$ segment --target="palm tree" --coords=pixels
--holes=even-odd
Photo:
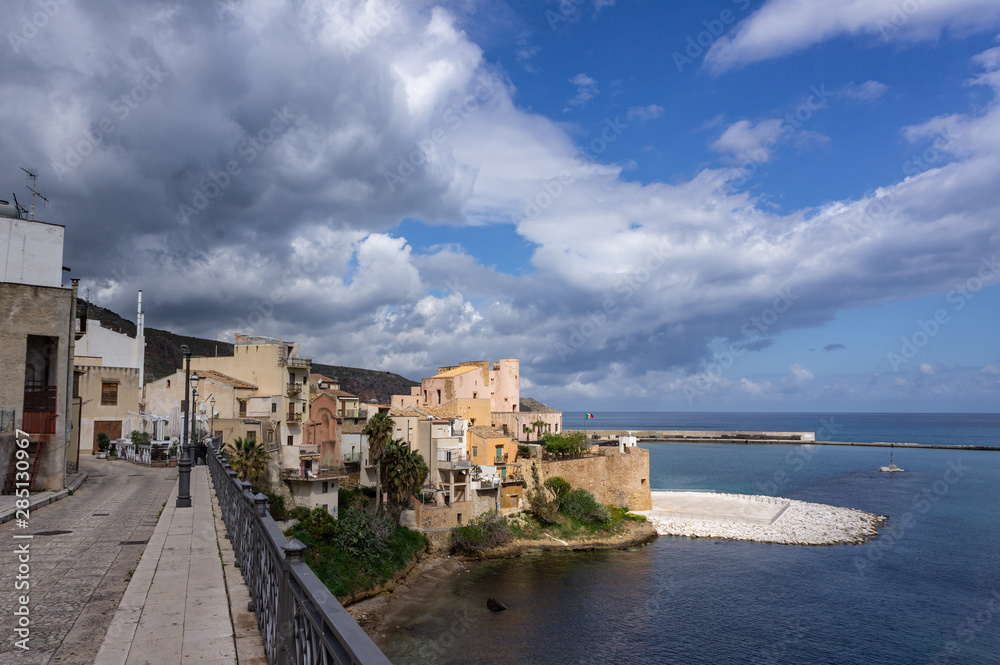
[[[538,435],[536,440],[541,440],[542,432],[542,428],[546,425],[545,421],[539,419],[531,423],[537,430]]]
[[[409,444],[399,439],[393,439],[387,444],[384,456],[385,474],[383,481],[385,492],[390,502],[401,505],[405,503],[408,495],[422,485],[428,474],[429,470],[421,455],[410,448]]]
[[[524,432],[526,438],[524,439],[530,441],[530,439],[531,427],[527,424],[523,424],[523,434]]]
[[[238,437],[227,445],[224,451],[231,466],[241,480],[250,482],[267,478],[269,456],[264,446],[254,439],[246,439]]]
[[[367,421],[363,433],[368,436],[369,446],[369,459],[376,467],[376,483],[377,499],[376,504],[377,508],[382,508],[382,483],[381,479],[382,463],[387,444],[391,438],[395,426],[394,422],[387,412],[381,411]]]

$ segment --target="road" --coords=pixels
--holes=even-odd
[[[11,665],[89,665],[94,659],[121,599],[177,477],[177,468],[149,468],[124,461],[99,460],[90,456],[81,456],[80,469],[90,476],[74,494],[31,513],[25,529],[15,520],[0,525],[0,662]],[[17,647],[18,598],[27,593],[30,617],[28,651]],[[24,571],[19,569],[25,543],[28,548],[28,591],[15,588]],[[33,534],[31,539],[14,537]]]

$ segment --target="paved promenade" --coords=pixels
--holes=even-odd
[[[91,665],[148,665],[203,663],[267,665],[254,614],[247,610],[249,595],[237,568],[205,465],[191,469],[193,509],[176,509],[177,468],[154,469],[126,462],[82,459],[80,470],[90,476],[74,493],[29,514],[28,528],[20,528],[16,520],[0,525],[3,558],[0,562],[0,662],[4,665]],[[30,636],[27,651],[16,647],[18,594],[29,594]],[[30,590],[15,591],[18,573],[17,548],[29,544]]]
[[[103,637],[157,522],[157,515],[176,481],[177,469],[152,469],[120,461],[101,460],[82,455],[80,468],[89,477],[74,493],[29,513],[27,528],[21,528],[15,519],[0,525],[0,662],[5,665],[92,664]],[[30,638],[27,651],[15,647],[18,597],[25,594],[29,596]],[[28,590],[17,590],[18,548],[28,544]]]

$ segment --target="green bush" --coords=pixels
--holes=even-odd
[[[289,514],[292,519],[296,519],[301,521],[310,518],[311,513],[310,509],[302,506],[295,506],[289,510]],[[325,509],[317,508],[313,510],[320,510],[329,515],[329,512]]]
[[[533,488],[526,493],[528,504],[528,511],[542,524],[554,524],[558,515],[558,507],[555,502],[550,499],[546,490],[540,480],[536,464],[532,463]]]
[[[531,450],[529,446],[523,444],[519,444],[517,448],[517,453],[518,457],[526,459],[530,457]]]
[[[131,441],[134,445],[138,446],[143,445],[147,445],[147,446],[151,444],[151,437],[148,433],[135,430],[133,430],[130,435]]]
[[[269,490],[264,493],[268,496],[269,502],[269,511],[272,518],[277,521],[284,521],[290,519],[290,516],[286,508],[284,497]]]
[[[460,553],[473,554],[504,545],[512,539],[511,529],[506,519],[496,511],[482,514],[465,525],[453,528],[451,532],[453,549]]]
[[[97,446],[98,452],[108,452],[110,445],[110,439],[108,435],[104,432],[100,432],[97,436]]]
[[[546,480],[543,485],[552,492],[557,506],[561,508],[565,498],[572,489],[571,484],[562,477],[556,476]]]
[[[369,498],[362,488],[350,489],[338,488],[338,503],[340,511],[350,507],[368,508],[369,504]]]
[[[546,433],[544,436],[544,443],[543,445],[545,452],[556,455],[574,457],[578,456],[584,452],[586,447],[586,443],[584,433],[580,432],[573,432],[568,434],[560,434]]]
[[[598,503],[590,492],[581,488],[576,488],[566,494],[561,506],[561,512],[571,518],[592,526],[606,526],[609,522],[608,510],[602,505]]]

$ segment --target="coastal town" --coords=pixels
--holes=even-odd
[[[4,427],[0,433],[0,474],[5,478],[4,495],[65,491],[71,479],[78,490],[95,459],[115,459],[153,468],[180,467],[178,508],[191,503],[183,496],[191,464],[217,457],[252,493],[265,491],[273,519],[283,521],[291,542],[322,514],[335,519],[360,505],[369,511],[382,509],[382,489],[394,523],[421,535],[423,542],[397,575],[338,595],[353,602],[388,592],[413,572],[416,562],[429,555],[518,556],[528,549],[633,548],[661,535],[726,538],[793,544],[863,543],[885,519],[858,511],[767,497],[652,491],[648,453],[630,432],[611,437],[563,431],[563,413],[520,395],[520,360],[468,361],[442,367],[403,394],[391,394],[386,402],[366,401],[341,388],[338,378],[313,371],[313,363],[296,341],[238,333],[232,343],[232,355],[194,356],[186,348],[181,364],[156,378],[146,376],[146,314],[139,290],[133,336],[87,316],[91,306],[80,299],[78,280],[63,285],[62,226],[3,214],[0,218],[0,235],[11,249],[1,266],[0,303],[15,315],[2,331]],[[557,514],[575,492],[586,504],[575,520],[596,520],[587,532],[556,531]],[[499,525],[504,536],[483,546],[470,544],[463,529],[480,529],[493,539],[488,524]],[[776,440],[815,440],[813,433],[770,433]],[[717,437],[730,435],[686,432],[675,435]],[[400,457],[388,460],[387,443]],[[617,512],[619,522],[609,521],[608,511]],[[344,496],[356,507],[341,506]]]

